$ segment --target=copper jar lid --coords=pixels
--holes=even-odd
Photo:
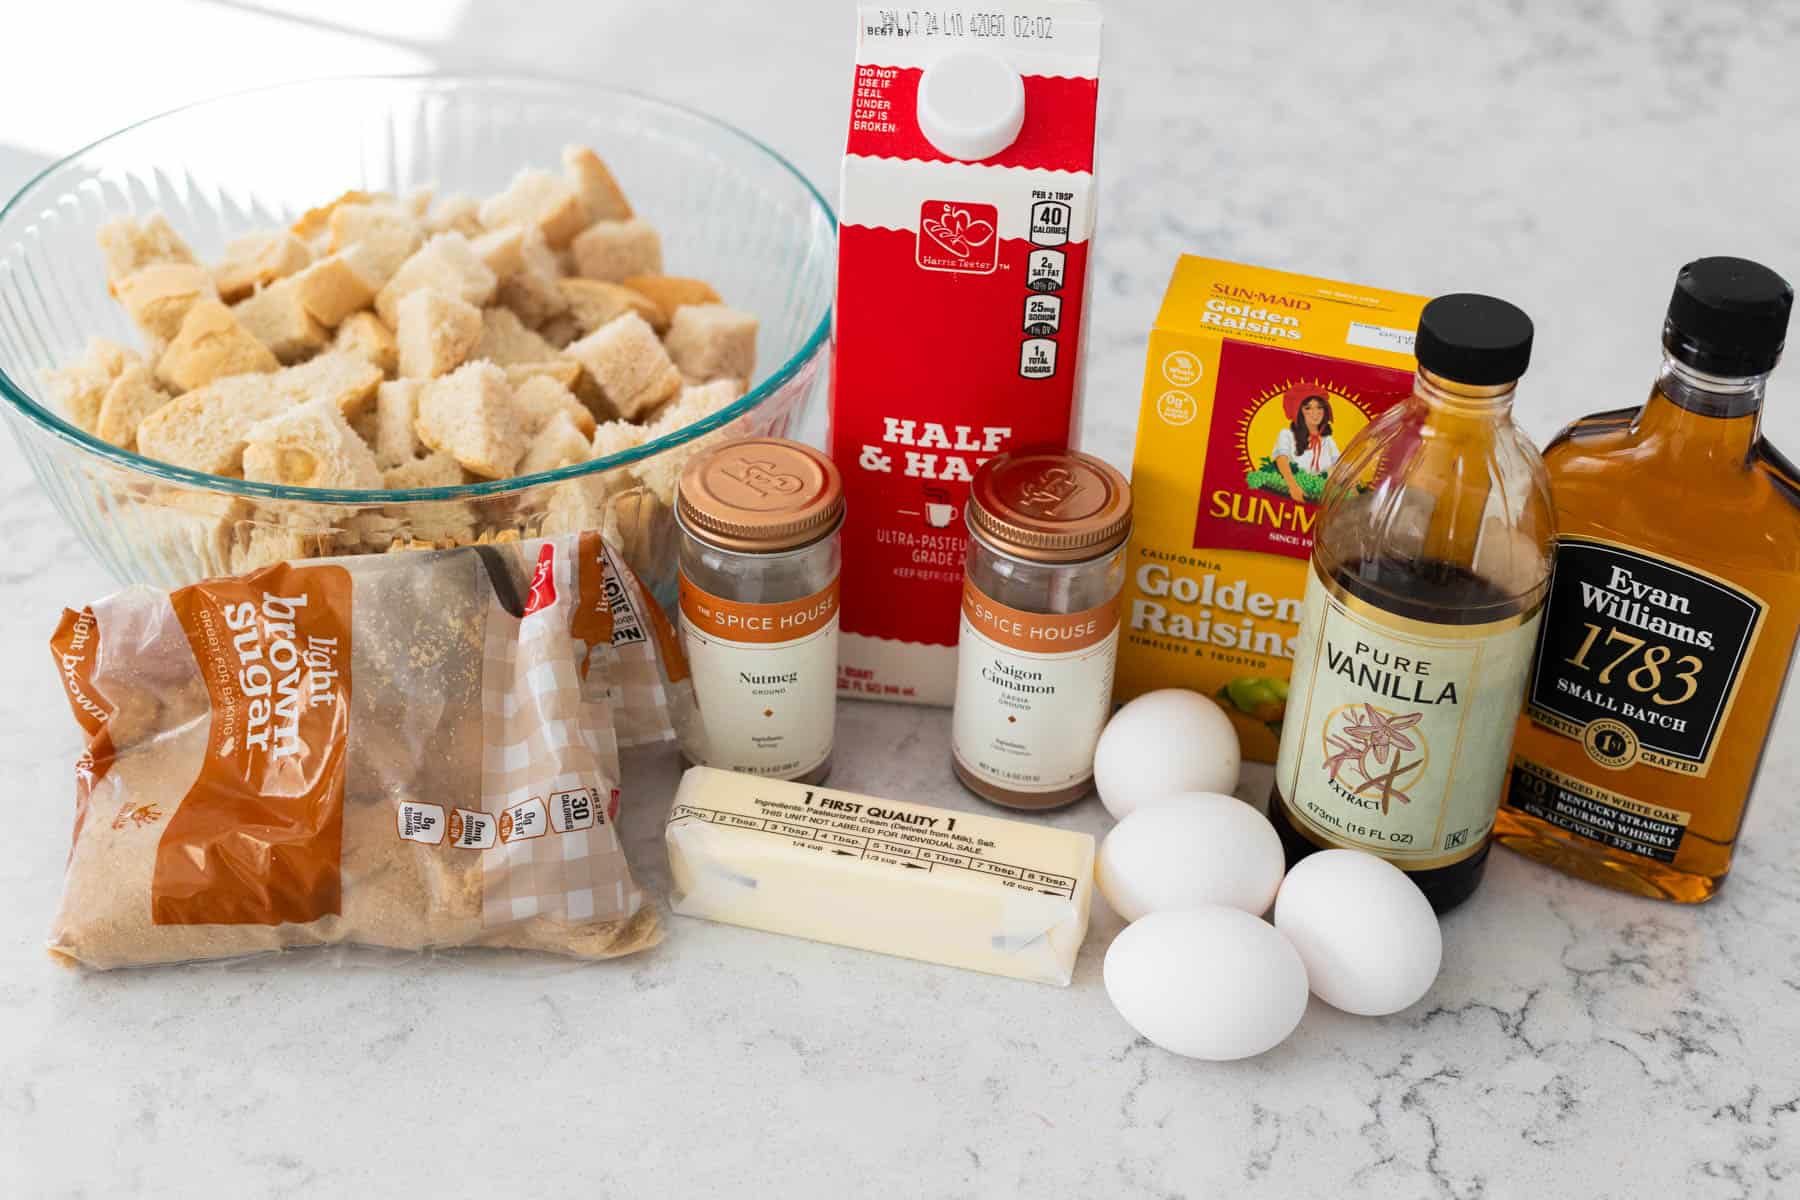
[[[727,550],[754,553],[794,549],[831,533],[842,520],[844,502],[840,475],[833,463],[820,451],[788,439],[763,437],[734,440],[697,457],[686,466],[679,482],[676,515],[682,526],[697,538]]]
[[[1096,557],[1116,547],[1130,533],[1132,504],[1130,485],[1119,471],[1093,455],[1070,451],[1007,453],[987,462],[974,476],[967,518],[971,528],[1005,554],[1042,562],[1073,562]]]

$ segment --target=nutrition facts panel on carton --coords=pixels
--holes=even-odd
[[[1054,336],[1061,328],[1062,291],[1067,279],[1066,255],[1061,248],[1069,242],[1075,211],[1072,194],[1033,189],[1028,232],[1030,245],[1024,279],[1028,294],[1024,297],[1022,331],[1026,336],[1020,347],[1019,374],[1026,379],[1049,379],[1057,373],[1058,344]]]
[[[1003,861],[982,854],[984,839],[955,830],[956,816],[927,816],[902,810],[868,809],[858,812],[822,810],[813,804],[842,805],[848,802],[809,793],[805,804],[758,801],[759,816],[678,804],[671,809],[669,822],[688,817],[733,829],[763,833],[786,840],[795,848],[909,870],[929,872],[955,871],[998,881],[1001,885],[1067,899],[1073,897],[1077,881],[1069,875],[1045,871],[1027,864]],[[917,824],[923,821],[933,822],[929,828]]]

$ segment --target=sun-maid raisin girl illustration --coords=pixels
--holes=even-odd
[[[1327,476],[1341,454],[1332,436],[1332,411],[1329,398],[1322,390],[1292,389],[1284,397],[1284,409],[1291,423],[1278,434],[1272,456],[1277,469],[1284,480],[1290,498],[1296,502],[1307,502],[1306,494],[1295,476],[1295,468],[1316,476]]]

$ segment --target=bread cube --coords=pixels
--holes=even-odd
[[[134,350],[98,336],[90,336],[84,348],[84,361],[90,365],[97,366],[104,370],[110,378],[117,378],[127,367],[144,364],[144,358]]]
[[[329,329],[334,329],[346,318],[369,305],[381,286],[365,266],[357,247],[320,259],[290,278],[302,305],[310,316]]]
[[[503,371],[489,362],[473,362],[427,385],[419,396],[416,430],[424,444],[432,450],[450,453],[466,470],[485,478],[503,478],[510,475],[525,451],[527,438],[522,417],[515,405]]]
[[[479,342],[470,357],[485,359],[502,366],[524,363],[539,363],[557,359],[559,351],[523,324],[510,309],[496,307],[481,311],[479,315]]]
[[[230,550],[230,574],[241,575],[282,562],[325,556],[334,552],[336,539],[333,530],[295,521],[286,513],[256,513],[259,519],[240,522],[237,531],[237,540]]]
[[[546,536],[576,532],[605,530],[609,525],[609,507],[613,496],[632,481],[622,470],[598,475],[589,475],[555,484],[545,505],[542,533]]]
[[[538,273],[554,280],[564,275],[563,260],[568,251],[552,249],[539,230],[527,229],[520,245],[521,271]]]
[[[281,370],[275,377],[277,387],[295,403],[328,402],[338,409],[347,420],[357,418],[372,402],[383,379],[379,369],[358,355],[340,351],[331,351],[321,354],[308,362]]]
[[[383,469],[384,485],[390,489],[418,489],[461,485],[468,481],[463,468],[451,455],[439,451],[419,457],[412,457]]]
[[[352,429],[365,444],[373,448],[377,434],[377,415],[375,405],[372,402],[354,414],[346,418]]]
[[[132,365],[127,367],[111,384],[103,398],[93,432],[103,440],[128,450],[136,448],[137,429],[143,420],[173,398],[157,384],[153,371],[145,365]]]
[[[548,375],[534,375],[514,385],[514,400],[520,411],[528,432],[534,435],[540,431],[556,416],[565,414],[585,438],[594,434],[596,423],[592,413],[565,384]]]
[[[297,275],[279,280],[233,306],[231,312],[251,336],[268,348],[281,363],[298,363],[323,349],[330,339],[331,331],[309,311],[302,298]]]
[[[492,300],[498,284],[496,276],[475,254],[466,238],[456,232],[434,235],[403,264],[375,298],[376,310],[391,329],[397,326],[399,301],[410,292],[429,289],[480,307]]]
[[[191,250],[160,213],[153,213],[141,221],[128,217],[114,219],[103,224],[95,232],[105,262],[109,288],[116,288],[118,282],[147,266],[161,263],[198,264]]]
[[[469,358],[483,335],[483,312],[475,306],[432,290],[420,290],[409,293],[400,300],[397,310],[397,340],[400,376],[408,378],[434,378],[449,373]]]
[[[618,493],[635,484],[635,478],[625,469],[613,469],[602,473],[589,475],[557,485],[546,505],[543,529],[546,534],[602,529],[607,527],[609,502]],[[587,457],[591,460],[603,458],[635,448],[645,441],[646,430],[643,426],[621,419],[600,424],[591,438]]]
[[[312,260],[312,254],[305,242],[288,230],[277,229],[253,232],[233,239],[226,245],[224,257],[213,270],[214,283],[221,298],[228,303],[234,303],[251,295],[259,288],[291,275],[306,267]]]
[[[534,328],[566,310],[569,305],[556,285],[561,272],[557,257],[545,241],[542,232],[534,226],[512,225],[486,233],[471,243],[473,249],[495,273],[500,282],[496,294],[498,303],[510,310],[527,326]]]
[[[335,553],[340,555],[355,554],[384,553],[395,548],[397,543],[408,543],[411,539],[404,520],[397,511],[365,509],[339,522],[335,540]]]
[[[211,274],[199,265],[168,262],[148,265],[117,282],[115,292],[135,324],[154,342],[166,342],[176,335],[187,312],[200,299],[218,299]]]
[[[426,384],[423,380],[401,379],[380,384],[372,410],[373,434],[367,438],[374,450],[378,464],[385,469],[395,467],[418,457],[425,452],[416,432],[419,396]]]
[[[598,425],[591,437],[589,457],[595,459],[603,458],[641,446],[647,439],[647,430],[645,426],[625,420],[615,420]]]
[[[529,380],[540,377],[551,378],[572,392],[583,375],[581,364],[572,359],[559,357],[548,361],[529,363],[505,364],[503,368],[510,386],[516,390]]]
[[[408,505],[404,511],[412,541],[412,548],[434,547],[445,548],[474,543],[480,517],[475,507],[467,502],[447,501]]]
[[[471,249],[502,282],[524,266],[524,242],[528,232],[537,232],[535,228],[522,225],[507,225],[484,233],[470,240]]]
[[[78,363],[65,367],[42,371],[44,384],[52,401],[52,408],[59,411],[73,424],[87,432],[95,432],[104,398],[114,379],[103,368],[87,363]]]
[[[569,302],[559,287],[560,278],[555,258],[545,249],[546,262],[533,261],[529,244],[524,267],[501,282],[497,294],[498,302],[516,314],[527,327],[540,329],[568,311]],[[534,235],[541,243],[541,235]]]
[[[558,280],[558,288],[568,303],[568,311],[577,326],[577,337],[591,333],[627,312],[634,312],[648,322],[652,322],[661,315],[656,303],[648,297],[620,284],[574,277]]]
[[[567,347],[566,355],[579,361],[598,386],[607,403],[622,417],[631,419],[658,407],[681,388],[681,376],[648,323],[635,313],[627,313]]]
[[[340,325],[331,344],[333,349],[354,354],[365,359],[387,376],[397,374],[399,365],[397,344],[394,335],[372,311],[353,314]]]
[[[240,523],[251,518],[254,508],[243,498],[182,487],[157,488],[135,509],[136,525],[132,537],[143,539],[143,547],[198,574],[213,575],[229,573],[231,547],[237,542]]]
[[[742,424],[740,419],[673,449],[667,450],[631,464],[629,470],[661,504],[672,506],[681,474],[688,462],[698,453],[736,435],[733,427]],[[743,393],[732,380],[722,380],[696,387],[685,387],[644,432],[644,441],[651,441],[691,425],[723,409]]]
[[[388,204],[346,204],[335,209],[330,216],[328,249],[334,253],[352,253],[355,264],[376,290],[385,285],[405,262],[424,245],[425,232],[418,220],[404,209]]]
[[[275,382],[273,374],[239,374],[217,379],[178,396],[146,416],[137,428],[138,452],[170,464],[217,475],[241,476],[246,436],[251,427],[292,407],[294,402]]]
[[[459,193],[454,193],[437,200],[432,206],[424,221],[427,232],[433,234],[455,232],[472,239],[484,232],[479,216],[479,202],[472,197]]]
[[[720,411],[741,397],[745,393],[735,380],[725,379],[698,385],[685,385],[673,400],[659,412],[646,431],[647,441],[681,430]]]
[[[640,275],[626,278],[621,285],[651,300],[657,309],[655,315],[644,314],[660,335],[666,332],[673,314],[677,308],[687,305],[719,303],[721,298],[714,288],[705,281],[693,278],[663,275]]]
[[[697,380],[736,379],[747,387],[754,374],[758,325],[757,317],[723,305],[715,304],[684,305],[674,311],[664,342],[668,352],[684,377]]]
[[[570,244],[578,274],[583,277],[617,283],[631,276],[662,273],[663,263],[660,237],[654,228],[639,218],[623,220],[597,221],[576,236]]]
[[[624,486],[608,500],[600,531],[609,543],[618,546],[627,565],[642,578],[650,578],[679,552],[679,532],[671,505],[644,486]]]
[[[528,328],[539,329],[567,311],[568,303],[557,285],[557,277],[529,269],[515,274],[500,284],[497,293],[497,302],[514,313]]]
[[[139,365],[142,360],[132,351],[99,337],[89,337],[83,361],[63,368],[43,371],[42,378],[55,408],[59,408],[73,424],[88,432],[95,432],[106,395],[116,378],[131,366]],[[579,364],[571,365],[578,373]]]
[[[515,471],[516,475],[526,475],[553,470],[584,461],[589,457],[590,443],[567,412],[556,412],[531,439]]]
[[[365,205],[381,201],[385,198],[377,194],[351,189],[344,192],[325,204],[307,210],[290,227],[291,232],[306,242],[323,241],[328,237],[330,220],[338,208],[348,205]]]
[[[584,332],[571,314],[564,312],[545,321],[538,329],[539,334],[551,345],[560,351],[579,338]]]
[[[320,399],[289,407],[286,411],[254,425],[246,432],[242,463],[245,479],[292,486],[343,489],[377,489],[383,486],[382,474],[370,449],[351,428],[337,404],[329,399]]]
[[[186,392],[224,377],[276,371],[280,365],[275,354],[246,328],[235,312],[216,300],[203,300],[190,307],[177,334],[163,352],[156,366],[156,377],[176,393]]]
[[[564,247],[589,224],[590,218],[573,184],[566,179],[542,170],[526,169],[517,173],[506,191],[491,197],[480,205],[479,217],[483,226],[489,230],[508,225],[525,225],[539,229],[550,247]]]
[[[591,148],[570,144],[563,149],[562,158],[566,175],[574,185],[590,221],[629,220],[634,214],[628,200],[605,162]]]

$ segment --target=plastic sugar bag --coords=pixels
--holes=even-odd
[[[77,815],[62,904],[49,937],[53,955],[96,968],[224,958],[300,946],[355,945],[414,950],[469,946],[532,949],[593,959],[629,954],[661,939],[655,911],[633,880],[614,827],[620,798],[617,723],[639,741],[668,738],[686,667],[664,664],[657,613],[637,580],[592,533],[533,542],[286,563],[169,592],[135,586],[63,618],[51,645],[74,712],[90,741],[77,766]]]
[[[587,691],[605,690],[612,706],[618,746],[630,748],[667,741],[686,729],[697,713],[688,663],[673,625],[617,549],[597,533],[580,534],[580,561],[584,570],[594,573],[603,602],[587,610],[588,618],[577,620],[576,635],[591,647],[606,641],[616,658],[615,670],[593,679]]]

